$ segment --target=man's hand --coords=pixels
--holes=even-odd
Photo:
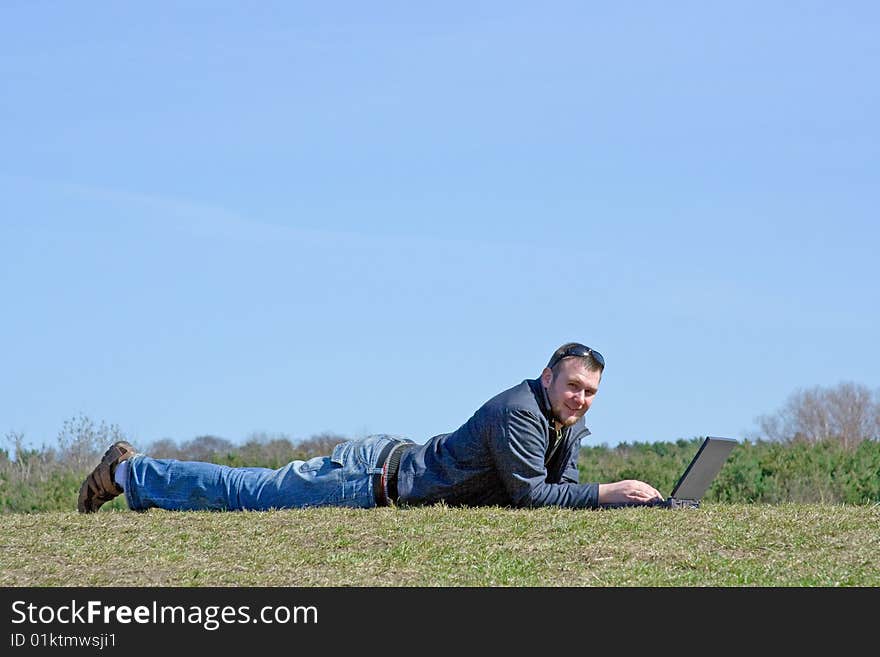
[[[598,500],[599,504],[612,503],[642,503],[649,502],[653,500],[664,500],[663,496],[655,488],[644,482],[637,480],[625,480],[608,484],[599,484]]]

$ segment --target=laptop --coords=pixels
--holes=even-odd
[[[736,440],[718,437],[706,437],[694,457],[681,476],[670,494],[665,500],[640,503],[636,502],[599,504],[599,508],[614,508],[640,506],[656,506],[670,508],[698,508],[702,497],[726,461],[733,447],[737,444]]]

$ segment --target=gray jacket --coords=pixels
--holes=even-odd
[[[567,507],[597,507],[598,483],[578,484],[577,461],[581,439],[590,433],[582,418],[574,425],[558,432],[553,428],[548,399],[539,379],[530,379],[499,394],[480,407],[468,421],[452,433],[439,435],[408,451],[401,460],[397,484],[400,503],[415,505],[432,504],[442,500],[449,505],[534,507],[553,505]]]

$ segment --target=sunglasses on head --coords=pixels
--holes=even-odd
[[[603,370],[605,366],[605,361],[601,353],[589,347],[580,344],[576,344],[568,347],[559,354],[554,355],[547,367],[551,369],[559,362],[566,357],[586,357],[590,356]]]

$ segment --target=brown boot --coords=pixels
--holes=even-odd
[[[117,465],[121,462],[128,459],[137,452],[132,445],[125,441],[120,441],[113,444],[105,453],[96,468],[87,476],[80,489],[78,501],[78,512],[83,513],[94,513],[105,503],[111,500],[124,491],[114,482],[114,473]]]

